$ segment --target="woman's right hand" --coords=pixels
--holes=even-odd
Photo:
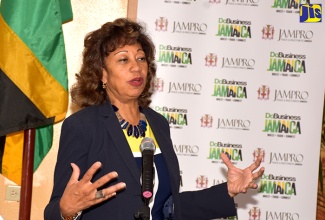
[[[87,171],[83,177],[79,180],[80,173],[80,169],[76,164],[72,163],[71,164],[73,171],[70,179],[61,198],[60,204],[60,208],[62,216],[73,216],[80,211],[84,210],[94,205],[102,202],[116,195],[116,192],[126,188],[126,184],[122,182],[116,184],[102,190],[104,197],[102,198],[96,198],[97,189],[118,176],[117,172],[111,172],[103,176],[94,182],[91,182],[92,177],[101,166],[101,162],[95,162]]]

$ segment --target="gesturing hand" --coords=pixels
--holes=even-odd
[[[257,172],[253,173],[253,171],[257,169],[260,165],[261,164],[262,156],[259,156],[255,162],[248,167],[243,170],[238,168],[234,166],[225,153],[221,153],[221,158],[227,167],[228,168],[227,179],[228,188],[228,192],[231,197],[233,197],[240,193],[246,193],[248,188],[256,189],[258,186],[254,181],[262,176],[264,172],[264,167],[261,167]]]
[[[125,188],[126,187],[125,183],[121,182],[97,192],[97,189],[118,176],[117,172],[111,172],[103,176],[94,182],[91,182],[92,177],[101,166],[101,162],[95,162],[87,171],[80,181],[78,181],[80,174],[80,169],[76,164],[72,163],[71,164],[73,171],[70,179],[61,198],[60,205],[61,214],[64,216],[73,216],[78,212],[83,210],[89,207],[104,201],[116,195],[116,192]]]

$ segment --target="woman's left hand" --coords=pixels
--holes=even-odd
[[[243,170],[238,168],[234,166],[228,157],[225,153],[221,153],[221,158],[227,167],[228,168],[227,179],[228,188],[228,192],[231,197],[233,197],[240,193],[246,193],[248,188],[256,189],[258,186],[254,181],[261,177],[263,175],[264,171],[264,167],[261,167],[257,172],[253,173],[253,171],[257,169],[260,165],[262,160],[262,156],[258,156],[257,160],[252,164],[248,167]]]

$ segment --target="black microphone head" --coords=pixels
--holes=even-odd
[[[140,145],[140,149],[142,153],[145,150],[155,151],[156,147],[154,143],[153,139],[146,137],[142,140],[142,141]]]

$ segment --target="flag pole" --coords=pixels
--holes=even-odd
[[[35,133],[36,129],[35,128],[31,128],[31,129],[24,130],[24,141],[23,156],[22,173],[21,188],[20,203],[19,216],[19,220],[30,220],[31,206],[32,193],[33,173],[34,159],[35,137]]]

